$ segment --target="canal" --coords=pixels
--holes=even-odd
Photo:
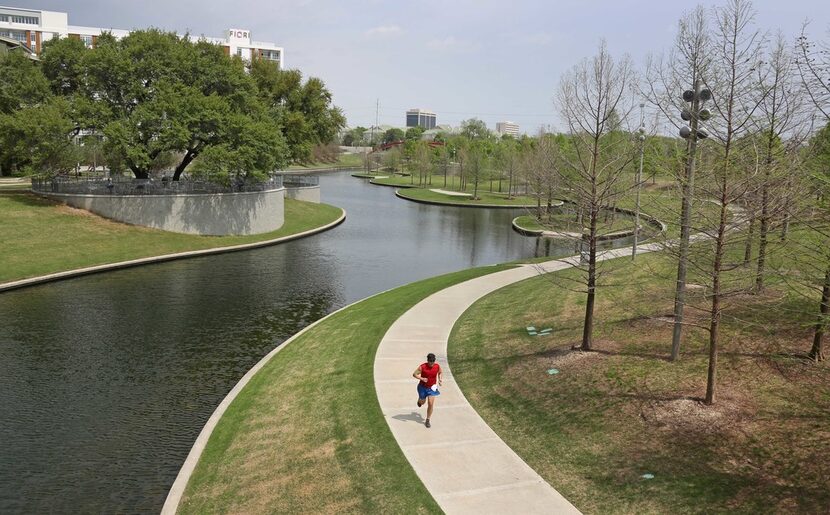
[[[523,210],[491,210],[428,206],[397,199],[392,188],[378,187],[342,172],[321,176],[322,201],[346,208],[347,222],[326,233],[272,247],[109,272],[0,294],[0,513],[35,512],[157,513],[193,441],[217,404],[244,373],[264,355],[299,330],[337,308],[383,290],[447,272],[534,256],[544,246],[511,230],[510,220]],[[543,252],[553,255],[571,255],[573,244],[548,244]]]

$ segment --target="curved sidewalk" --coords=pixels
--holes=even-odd
[[[536,265],[526,265],[473,279],[438,292],[423,300],[401,316],[389,329],[379,345],[374,364],[375,388],[383,414],[399,446],[417,474],[443,510],[448,513],[580,513],[575,508],[504,443],[471,406],[457,386],[446,359],[448,338],[458,318],[477,300],[491,292],[516,282],[545,273],[572,267],[578,263],[578,256]],[[435,353],[444,373],[444,384],[436,405],[431,429],[424,428],[425,407],[417,408],[416,382],[410,375],[430,351]],[[603,260],[632,255],[629,247],[604,252],[597,260]],[[657,250],[659,245],[651,244],[638,248],[638,254]]]

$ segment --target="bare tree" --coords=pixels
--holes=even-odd
[[[709,294],[711,301],[709,312],[709,360],[705,404],[712,404],[715,400],[722,300],[724,296],[735,293],[734,289],[728,289],[723,273],[737,269],[728,260],[726,253],[732,235],[737,233],[731,220],[730,208],[742,199],[752,184],[740,168],[748,163],[740,163],[739,145],[751,143],[752,138],[748,137],[753,127],[754,116],[768,93],[757,86],[756,71],[761,61],[765,36],[753,27],[754,11],[751,4],[744,0],[730,0],[726,6],[713,10],[715,39],[712,72],[702,79],[713,95],[712,101],[716,114],[711,125],[715,142],[719,144],[714,156],[712,180],[708,182],[710,196],[716,199],[719,207],[716,217],[717,225],[712,240],[712,258],[709,276],[711,282]],[[759,164],[758,154],[754,152],[754,163]]]
[[[631,138],[620,132],[611,130],[610,123],[616,120],[624,123],[632,109],[632,89],[635,85],[635,75],[629,59],[613,60],[603,40],[595,57],[582,61],[563,76],[555,98],[562,118],[566,124],[573,150],[572,155],[564,159],[560,175],[573,200],[587,215],[584,239],[587,262],[585,282],[587,296],[581,350],[591,351],[597,278],[598,229],[601,211],[619,190],[616,186],[624,171],[634,156]]]
[[[783,35],[779,33],[766,61],[758,70],[760,89],[766,93],[760,107],[760,130],[763,156],[758,199],[760,203],[758,210],[759,215],[758,252],[756,268],[755,291],[763,291],[771,222],[785,214],[788,207],[787,201],[794,182],[788,180],[792,172],[791,166],[803,142],[808,124],[806,119],[802,91],[798,86],[794,60]],[[750,234],[747,241],[752,242]]]

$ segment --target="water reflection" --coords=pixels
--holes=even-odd
[[[321,178],[323,201],[344,207],[348,213],[347,222],[328,233],[274,247],[124,270],[0,294],[0,410],[0,512],[157,512],[196,435],[219,401],[240,377],[266,353],[306,325],[345,304],[392,287],[450,271],[545,254],[572,254],[571,244],[524,237],[511,230],[509,221],[522,211],[468,209],[427,206],[396,199],[392,189],[373,186],[344,174],[334,174]]]

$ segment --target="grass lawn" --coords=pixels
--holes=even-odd
[[[597,296],[594,353],[573,352],[570,347],[580,341],[585,298],[571,281],[580,272],[569,270],[524,281],[490,294],[472,306],[456,324],[449,342],[449,361],[462,392],[492,428],[544,478],[584,513],[826,513],[830,500],[830,366],[806,361],[801,354],[809,349],[812,334],[809,326],[817,306],[773,283],[765,295],[732,297],[725,301],[716,404],[708,408],[698,401],[705,392],[708,332],[687,329],[680,362],[668,363],[672,325],[656,317],[671,312],[675,265],[666,255],[645,255],[634,264],[626,258],[612,261]],[[530,337],[524,328],[553,328],[552,336]],[[706,324],[706,315],[687,308],[688,320]],[[704,291],[691,291],[693,302],[705,303]]]
[[[539,230],[573,232],[578,233],[582,233],[582,227],[576,223],[577,221],[575,214],[566,213],[561,214],[554,214],[540,222],[534,215],[526,215],[518,217],[516,224],[525,229],[534,231]],[[606,234],[614,232],[634,229],[634,220],[627,216],[618,215],[606,223],[600,223],[598,229],[599,234]]]
[[[80,209],[73,208],[30,194],[0,194],[0,216],[4,224],[0,247],[0,282],[4,282],[84,267],[158,255],[262,241],[298,233],[330,223],[341,215],[342,210],[331,205],[310,203],[289,199],[285,200],[285,224],[278,231],[250,236],[200,236],[175,233],[124,224],[108,220]]]
[[[508,268],[500,265],[462,271],[410,284],[363,301],[327,319],[296,339],[263,367],[231,405],[215,429],[187,487],[179,513],[254,513],[277,512],[316,513],[441,513],[440,509],[425,489],[397,445],[380,410],[372,383],[372,368],[377,346],[390,325],[410,307],[434,292],[469,279]]]
[[[325,162],[305,164],[304,165],[296,164],[288,166],[288,170],[313,170],[333,168],[359,168],[363,166],[363,155],[358,153],[352,154],[342,153],[336,161],[332,162]]]

